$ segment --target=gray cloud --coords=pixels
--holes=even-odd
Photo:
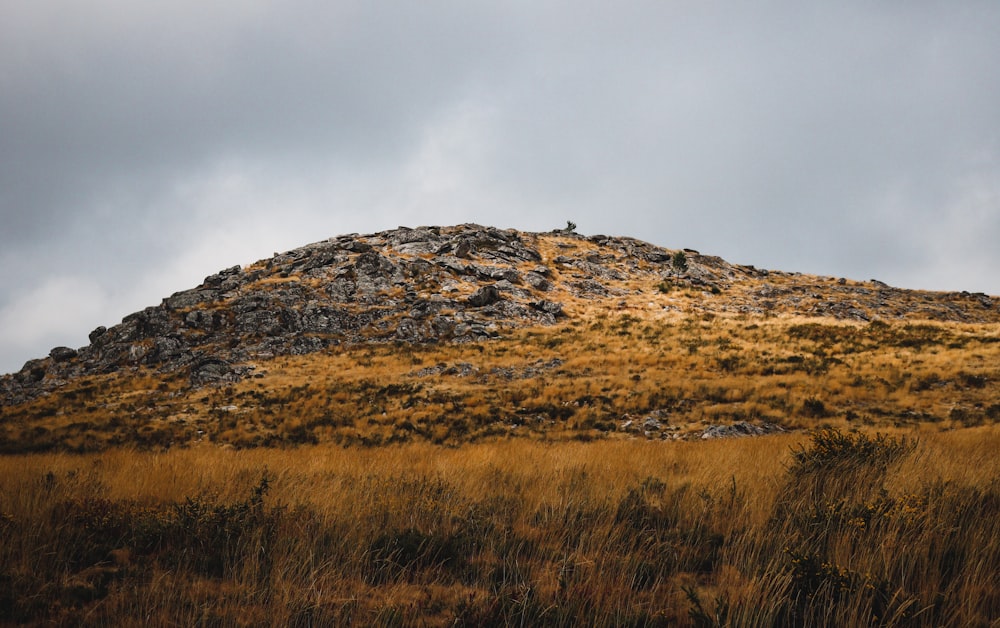
[[[196,283],[217,269],[344,232],[473,221],[530,229],[556,228],[572,218],[583,231],[631,235],[669,246],[689,246],[757,266],[886,281],[908,287],[999,292],[997,241],[1000,231],[1000,77],[992,68],[1000,54],[1000,7],[993,2],[827,3],[646,2],[420,3],[290,1],[133,3],[10,0],[0,7],[0,369],[10,371],[56,344],[83,345],[87,331]]]

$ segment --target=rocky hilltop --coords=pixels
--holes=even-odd
[[[896,289],[875,280],[863,282],[765,270],[734,264],[690,250],[670,250],[632,238],[582,235],[563,230],[544,233],[527,233],[468,224],[451,227],[400,228],[376,234],[339,236],[280,254],[244,267],[234,266],[207,277],[200,286],[168,296],[160,304],[126,316],[119,325],[96,328],[83,348],[55,347],[47,357],[29,361],[19,372],[0,378],[0,400],[7,406],[20,404],[83,376],[147,367],[163,372],[187,371],[193,384],[237,380],[249,373],[253,363],[278,356],[307,354],[344,344],[397,342],[410,343],[467,343],[500,336],[515,328],[551,325],[558,319],[600,309],[637,311],[646,317],[698,311],[735,315],[793,315],[860,321],[903,319],[983,323],[1000,321],[1000,307],[986,294],[921,292]]]

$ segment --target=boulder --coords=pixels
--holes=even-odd
[[[783,431],[782,427],[768,423],[763,423],[759,425],[754,424],[744,421],[740,421],[730,425],[717,425],[711,426],[702,431],[700,438],[703,439],[726,438],[748,436],[758,436],[770,433]]]
[[[351,240],[346,243],[343,246],[344,249],[355,253],[364,253],[369,251],[372,249],[371,245],[359,240]]]
[[[467,240],[463,240],[465,239],[459,241],[454,250],[454,255],[459,258],[468,259],[473,249],[472,244]]]
[[[223,270],[213,275],[206,277],[203,284],[207,286],[217,286],[224,282],[229,277],[239,274],[241,271],[241,267],[237,265]]]
[[[38,359],[33,359],[26,362],[17,375],[19,380],[26,384],[36,383],[42,380],[46,373],[46,365],[44,360]]]
[[[77,357],[78,353],[75,349],[63,346],[59,346],[52,349],[49,353],[49,355],[54,362],[58,363],[67,361]]]
[[[107,330],[106,326],[99,326],[93,330],[88,336],[90,342],[93,343],[106,334]]]
[[[232,367],[227,361],[217,358],[202,358],[192,366],[190,377],[193,384],[202,384],[225,381],[233,371]]]
[[[203,303],[211,302],[217,300],[219,296],[219,291],[208,289],[194,289],[175,293],[163,301],[164,306],[171,310],[189,309]]]
[[[559,317],[564,315],[563,307],[561,303],[545,300],[542,300],[531,303],[532,308],[556,317]]]
[[[551,283],[542,275],[534,271],[526,274],[524,278],[526,283],[536,290],[543,291],[548,291],[551,287]]]
[[[493,285],[488,285],[480,288],[475,292],[469,296],[467,301],[470,306],[475,307],[482,307],[490,305],[500,300],[501,296],[499,290]]]
[[[184,342],[178,337],[171,336],[169,337],[159,337],[154,340],[153,348],[149,358],[149,362],[164,362],[175,358],[181,355],[185,348]]]

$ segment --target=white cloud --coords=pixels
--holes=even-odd
[[[85,338],[82,343],[79,338],[81,323],[90,322],[95,328],[98,322],[107,318],[114,306],[104,289],[91,278],[68,275],[48,277],[40,285],[17,297],[0,310],[0,372],[16,371],[28,359],[41,356],[37,354],[39,346],[51,347],[60,345],[77,346],[87,343]]]

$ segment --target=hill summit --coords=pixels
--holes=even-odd
[[[0,378],[0,394],[7,440],[21,442],[30,417],[45,418],[45,412],[85,414],[89,406],[101,421],[148,414],[187,424],[202,413],[244,406],[195,394],[204,387],[215,390],[257,380],[274,392],[275,383],[266,376],[273,366],[295,364],[299,387],[329,374],[329,366],[316,361],[357,354],[358,350],[382,351],[387,359],[415,352],[470,355],[492,340],[534,360],[516,367],[492,362],[489,368],[507,368],[519,378],[530,372],[554,371],[569,359],[569,352],[548,356],[574,332],[583,344],[570,351],[607,350],[598,340],[608,332],[602,321],[626,326],[614,334],[632,339],[620,350],[642,352],[658,345],[655,337],[635,338],[628,329],[636,321],[652,331],[684,323],[714,321],[715,333],[770,324],[810,321],[836,331],[827,340],[840,343],[863,336],[876,342],[920,322],[940,325],[922,333],[939,339],[947,325],[996,324],[1000,319],[1000,307],[986,294],[926,292],[896,289],[874,280],[858,281],[758,269],[686,249],[668,249],[628,237],[584,236],[568,230],[532,233],[467,224],[449,227],[400,228],[380,233],[343,235],[210,275],[198,287],[168,296],[160,304],[126,316],[118,326],[96,328],[83,348],[56,347],[48,357],[29,361],[19,372]],[[616,416],[601,425],[608,427],[631,410],[641,412],[677,407],[677,402],[630,405],[613,402],[620,391],[599,390],[606,401],[582,403],[602,409],[593,416]],[[733,335],[713,355],[727,376],[753,361]],[[485,365],[463,360],[460,366],[444,362],[423,368],[424,375],[466,371],[483,376]],[[555,418],[578,415],[579,396],[552,400]],[[522,403],[487,403],[495,422],[523,411]],[[419,386],[369,372],[380,386]],[[409,390],[410,404],[427,407],[431,399]],[[315,410],[326,416],[336,404],[318,405]],[[109,386],[117,391],[113,402],[102,392]],[[88,419],[77,432],[97,429]],[[587,371],[562,368],[571,378]],[[40,441],[52,444],[50,426]],[[767,412],[747,415],[781,419]],[[693,345],[685,349],[692,356],[699,352]],[[787,353],[775,346],[770,355]],[[411,366],[427,361],[417,356]]]

